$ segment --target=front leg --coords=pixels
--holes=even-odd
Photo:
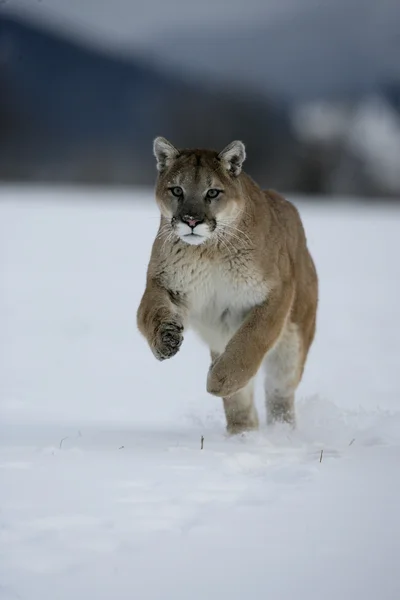
[[[183,340],[183,328],[184,310],[177,298],[156,280],[152,278],[148,278],[147,285],[137,312],[137,323],[139,330],[146,339],[153,353],[157,359],[161,361],[170,358],[176,354],[179,350]]]
[[[293,301],[293,286],[290,282],[280,286],[271,291],[266,301],[261,305],[257,306],[252,309],[239,329],[234,335],[227,345],[224,352],[212,362],[207,379],[207,391],[214,395],[226,398],[232,396],[244,388],[257,373],[266,354],[276,343],[282,331]]]

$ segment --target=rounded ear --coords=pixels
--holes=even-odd
[[[244,144],[240,141],[234,141],[227,146],[219,153],[218,157],[228,171],[235,177],[239,175],[242,169],[242,165],[246,158],[246,152]]]
[[[179,156],[179,152],[169,141],[162,137],[158,137],[154,140],[153,147],[153,153],[156,158],[157,162],[157,168],[159,172],[162,172],[165,168],[169,167],[172,162]]]

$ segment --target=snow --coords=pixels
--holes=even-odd
[[[158,363],[135,328],[135,313],[143,288],[148,255],[157,226],[157,213],[150,191],[3,188],[0,205],[0,386],[0,600],[165,599],[217,600],[252,598],[323,600],[394,600],[400,596],[398,561],[400,546],[400,408],[398,324],[400,316],[400,209],[392,205],[297,200],[320,275],[321,293],[317,335],[297,398],[298,428],[294,433],[283,426],[242,437],[226,438],[221,402],[204,391],[209,353],[193,335],[187,334],[180,353],[172,360]],[[257,382],[257,402],[263,421],[262,381]]]

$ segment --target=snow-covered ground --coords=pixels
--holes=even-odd
[[[177,357],[158,364],[136,329],[135,314],[144,284],[146,266],[158,218],[150,192],[0,189],[0,600],[48,600],[224,600],[261,599],[282,600],[397,600],[400,596],[400,337],[400,208],[298,202],[320,276],[321,294],[317,335],[297,400],[298,428],[294,433],[282,427],[235,439],[225,438],[221,402],[204,392],[209,352],[189,332]],[[257,387],[257,402],[263,418],[262,380]]]

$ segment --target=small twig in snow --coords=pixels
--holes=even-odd
[[[323,450],[322,448],[320,455],[320,462],[319,460],[320,464],[322,462],[323,454]]]
[[[124,446],[120,446],[122,447],[119,447],[119,449],[124,449]]]
[[[355,441],[355,438],[353,438],[349,444],[350,447]]]
[[[204,444],[204,436],[201,436],[201,450],[203,450]]]
[[[62,449],[62,445],[64,441],[70,438],[70,436],[66,436],[60,440],[59,449]],[[78,438],[82,437],[81,431],[79,429],[76,438]]]

